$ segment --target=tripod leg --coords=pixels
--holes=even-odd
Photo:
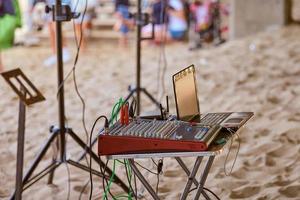
[[[160,107],[160,103],[148,92],[145,88],[141,88],[141,91],[155,104],[159,109]]]
[[[129,100],[137,90],[136,88],[128,90],[130,91],[130,92],[126,98],[125,97],[125,102]]]
[[[105,165],[98,157],[84,142],[70,129],[66,129],[67,133],[85,150],[86,150],[86,153],[90,155],[96,162],[104,168],[105,166]],[[115,174],[115,183],[116,183],[127,193],[129,193],[129,189],[125,183],[117,176]],[[112,173],[111,169],[107,167],[106,170],[111,177]]]
[[[58,153],[59,145],[59,141],[57,138],[56,141],[52,143],[53,151],[52,164],[56,163],[57,161]],[[47,184],[52,184],[53,182],[54,175],[55,169],[54,167],[54,169],[50,171]]]
[[[135,87],[134,89],[129,89],[130,93],[129,94],[125,99],[124,101],[126,102],[133,96],[136,91]],[[87,152],[84,150],[84,151],[80,156],[78,160],[79,161],[81,161],[85,156]],[[94,146],[97,141],[97,138],[94,138],[91,144],[93,144],[90,146]]]
[[[26,173],[23,179],[23,186],[25,185],[33,173],[44,156],[48,149],[50,145],[56,137],[57,135],[56,133],[52,133],[51,135],[46,142],[31,165],[29,169]],[[15,199],[15,191],[10,198],[11,200]]]

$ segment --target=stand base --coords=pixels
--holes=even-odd
[[[66,163],[85,171],[90,173],[90,168],[87,166],[81,164],[72,160],[61,160],[53,159],[51,164],[35,175],[33,177],[32,175],[34,172],[49,148],[56,138],[60,138],[60,130],[58,129],[54,131],[56,132],[52,132],[50,136],[43,146],[42,148],[28,170],[23,179],[22,184],[23,185],[22,192],[24,191],[44,177],[49,174],[48,184],[51,184],[53,180],[55,169],[61,165]],[[92,156],[93,160],[103,167],[105,167],[105,165],[93,151],[69,128],[66,128],[66,133],[70,135],[79,146],[84,149],[86,153]],[[114,182],[118,185],[127,193],[129,192],[129,188],[127,186],[119,177],[115,175]],[[107,175],[104,174],[104,178],[109,179],[112,174],[112,169],[106,168]],[[92,169],[91,171],[95,176],[103,177],[103,174],[97,171]],[[15,199],[16,192],[14,192],[10,198],[11,200]]]
[[[146,95],[151,101],[153,103],[159,108],[160,108],[160,102],[159,102],[144,88],[132,88],[130,85],[128,89],[129,91],[129,95],[125,98],[125,102],[129,100],[135,93],[142,93]],[[138,115],[140,114],[139,112]],[[140,110],[139,108],[138,110]]]

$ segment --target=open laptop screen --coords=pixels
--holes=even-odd
[[[178,119],[183,121],[198,120],[200,117],[200,112],[198,99],[197,94],[195,71],[194,65],[192,65],[188,67],[173,75],[173,84],[176,104],[177,114]]]

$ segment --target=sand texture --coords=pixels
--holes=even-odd
[[[274,30],[247,38],[229,42],[218,48],[208,47],[202,50],[189,52],[185,43],[170,44],[166,48],[167,67],[165,78],[165,93],[171,97],[171,113],[175,113],[171,74],[191,64],[195,64],[198,74],[198,84],[201,112],[224,111],[251,111],[256,114],[240,133],[241,147],[239,155],[231,176],[224,176],[224,161],[228,149],[216,158],[208,178],[206,186],[212,190],[222,199],[300,199],[300,51],[300,26],[292,26],[275,31]],[[128,50],[117,49],[117,43],[97,40],[91,42],[85,54],[81,55],[76,72],[79,89],[86,103],[86,123],[89,131],[96,117],[102,114],[109,115],[113,104],[122,96],[126,96],[128,85],[135,82],[135,57],[134,40]],[[57,124],[56,69],[43,67],[42,62],[50,53],[48,43],[44,42],[41,46],[32,48],[18,47],[3,53],[6,69],[20,67],[44,94],[47,100],[27,108],[25,159],[25,172],[42,144],[49,137],[48,127],[53,124]],[[1,77],[0,86],[0,199],[7,199],[14,188],[17,138],[18,100]],[[66,165],[62,165],[56,172],[53,185],[47,185],[47,177],[23,193],[24,199],[47,199],[58,200],[67,198],[68,186],[70,189],[70,199],[78,199],[81,189],[89,179],[89,174],[69,166],[71,174],[69,186]],[[179,199],[187,178],[174,159],[165,159],[159,190],[160,199]],[[142,85],[156,96],[163,92],[162,88],[157,89],[157,78],[161,48],[150,46],[143,49],[142,57]],[[81,121],[82,105],[75,92],[72,77],[65,84],[65,99],[67,124],[85,140],[85,136]],[[67,155],[76,160],[82,150],[68,137]],[[94,176],[94,199],[100,199],[102,192],[102,180]],[[227,167],[228,172],[238,145],[235,140]],[[143,97],[143,111],[154,109],[149,100]],[[47,165],[51,161],[52,151],[51,149],[39,167]],[[116,170],[125,181],[124,171],[119,164]],[[151,199],[148,193],[140,188],[139,192],[145,195],[144,199]],[[155,188],[156,176],[147,175]],[[193,165],[194,158],[186,158],[189,168]],[[122,192],[118,186],[114,185],[112,190],[117,194]],[[71,62],[64,67],[66,73],[72,68]],[[81,198],[88,199],[89,186]],[[148,160],[138,161],[147,166],[152,166]],[[73,42],[69,40],[69,46],[75,51]],[[99,168],[93,161],[93,168]],[[159,65],[163,68],[163,62]],[[189,199],[193,197],[193,191]],[[99,122],[97,129],[101,126]]]

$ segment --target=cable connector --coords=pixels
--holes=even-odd
[[[157,167],[157,172],[158,174],[162,174],[163,163],[163,159],[159,159]]]
[[[106,116],[105,118],[104,131],[105,134],[108,134],[109,130],[109,122]]]

